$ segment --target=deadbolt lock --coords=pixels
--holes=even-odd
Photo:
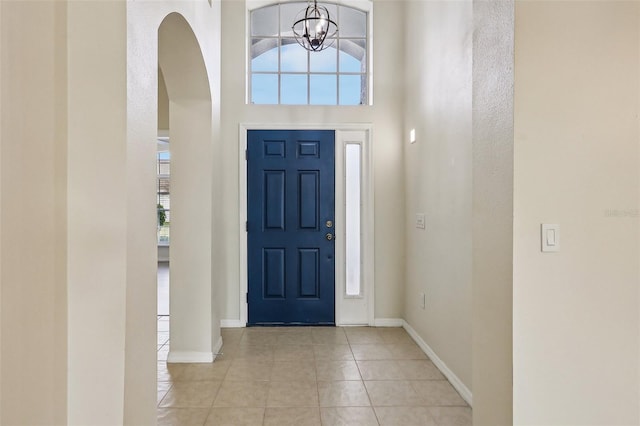
[[[326,221],[326,227],[328,228],[332,228],[333,226],[333,222],[331,220],[327,220],[329,221]]]

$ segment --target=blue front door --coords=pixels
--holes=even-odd
[[[248,219],[248,324],[335,324],[334,230],[335,186],[334,131],[284,130],[249,130],[247,151]]]

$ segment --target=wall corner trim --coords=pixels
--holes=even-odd
[[[456,375],[447,366],[436,354],[424,340],[420,336],[406,320],[402,320],[402,326],[419,346],[427,355],[438,369],[439,369],[452,385],[460,394],[463,399],[472,407],[473,403],[472,393]]]
[[[213,358],[212,362],[213,360],[214,362],[217,357],[217,356],[223,354],[219,351],[221,351],[223,344],[223,339],[221,335],[219,335],[216,343],[213,348],[213,354],[212,352]]]
[[[404,320],[400,318],[375,318],[374,321],[373,325],[376,327],[403,327],[404,323]]]
[[[213,362],[215,357],[213,352],[180,351],[171,351],[168,356],[167,363],[209,363]],[[219,338],[220,348],[222,344],[222,339]]]
[[[220,327],[223,328],[242,328],[246,327],[246,323],[245,325],[241,320],[237,319],[221,319],[220,323]]]

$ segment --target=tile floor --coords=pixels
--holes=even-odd
[[[158,316],[158,425],[187,426],[240,425],[327,425],[471,426],[471,409],[403,329],[358,327],[351,328],[311,327],[223,329],[223,353],[211,364],[166,364],[169,345],[169,316]]]

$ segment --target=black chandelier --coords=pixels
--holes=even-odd
[[[318,6],[317,0],[313,0],[313,4],[308,0],[308,6],[299,12],[292,27],[293,32],[296,40],[301,46],[310,51],[321,51],[331,46],[335,40],[334,38],[338,31],[337,24],[331,18],[328,9],[323,6]],[[324,41],[329,38],[328,44]]]

